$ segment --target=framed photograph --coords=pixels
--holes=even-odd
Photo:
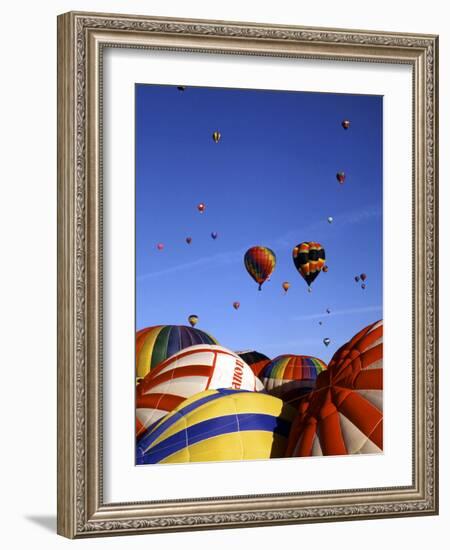
[[[71,538],[111,535],[438,514],[437,198],[438,37],[426,35],[70,12],[58,17],[58,533]]]

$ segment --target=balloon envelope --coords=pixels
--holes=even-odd
[[[345,177],[346,177],[344,172],[343,171],[336,173],[336,177],[339,183],[342,184],[345,182]]]
[[[242,389],[250,391],[261,391],[263,387],[262,383],[254,374],[252,370],[237,354],[221,346],[200,344],[186,348],[161,363],[147,374],[138,384],[136,388],[136,416],[144,428],[149,426],[179,405],[183,400],[207,389],[220,388],[227,388]]]
[[[212,135],[213,142],[214,141],[216,144],[220,141],[221,137],[221,133],[218,131],[214,131]]]
[[[192,238],[190,237],[186,237],[186,242],[187,244],[191,244],[192,240]]]
[[[268,248],[260,246],[255,246],[249,249],[248,249],[244,257],[244,263],[247,270],[250,275],[259,285],[259,291],[262,285],[271,275],[276,265],[276,257],[274,252]]]
[[[350,126],[350,121],[346,119],[344,120],[343,120],[341,124],[344,129],[347,130]]]
[[[330,338],[324,338],[323,341],[324,345],[327,346],[329,345],[331,341]]]
[[[260,459],[284,457],[289,432],[296,409],[285,404],[281,400],[267,394],[227,389],[217,389],[198,393],[184,401],[165,417],[149,428],[145,434],[136,442],[136,464],[195,462]]]
[[[261,371],[270,361],[269,357],[257,351],[253,350],[249,351],[236,352],[250,367],[256,376],[260,376],[259,375]]]
[[[319,374],[315,390],[301,402],[298,416],[291,430],[286,456],[306,456],[378,453],[383,451],[383,328],[382,320],[365,327],[335,353],[326,370]]]
[[[191,326],[194,327],[198,322],[198,316],[196,315],[190,315],[188,318],[188,320]]]
[[[166,325],[160,325],[145,328],[140,330],[136,333],[136,377],[139,379],[144,377],[150,370],[154,368],[160,363],[184,348],[197,344],[218,344],[215,338],[205,332],[198,329],[186,326]]]
[[[325,251],[322,245],[316,242],[302,242],[293,248],[293,257],[294,265],[309,287],[319,274],[325,264]]]
[[[198,211],[201,213],[203,213],[205,211],[206,205],[203,203],[199,203],[197,206]]]
[[[326,364],[321,360],[315,357],[302,355],[280,355],[267,364],[260,373],[259,376],[263,383],[265,388],[270,394],[280,398],[284,401],[291,404],[298,403],[299,400],[314,389],[318,374],[327,368]]]

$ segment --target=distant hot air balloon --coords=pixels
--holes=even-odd
[[[305,280],[309,287],[321,271],[325,263],[325,251],[321,244],[314,242],[302,242],[293,249],[293,259],[295,266],[300,274]]]
[[[177,90],[182,92],[185,91],[185,86],[177,86]]]
[[[322,267],[322,271],[326,273],[327,271],[328,273],[329,266],[325,265]]]
[[[212,232],[211,235],[212,239],[215,240],[217,239],[218,235],[218,233],[216,232]]]
[[[327,219],[327,220],[330,225],[333,221],[333,217],[329,216]]]
[[[186,242],[187,244],[191,244],[192,240],[192,238],[190,237],[186,237]]]
[[[363,290],[366,288],[366,285],[363,283],[362,282],[361,287]]]
[[[218,131],[214,131],[212,135],[213,142],[214,141],[216,144],[220,141],[221,137],[221,133]]]
[[[323,341],[324,345],[328,347],[329,343],[330,345],[331,339],[329,338],[324,338]]]
[[[162,243],[158,243],[156,246],[157,249],[161,251],[162,250],[164,249],[164,244]]]
[[[198,322],[198,316],[196,315],[190,315],[188,318],[188,320],[191,326],[194,327]]]
[[[358,275],[354,277],[355,282],[359,282],[360,278]]]
[[[342,127],[346,130],[350,127],[350,121],[346,119],[341,122]]]
[[[139,380],[145,376],[160,363],[181,350],[189,346],[200,344],[214,345],[218,343],[215,338],[203,331],[189,326],[163,325],[158,325],[141,329],[136,334],[136,378]]]
[[[337,179],[340,184],[343,184],[345,180],[345,173],[342,171],[341,171],[337,173],[336,176]]]
[[[360,277],[363,282],[367,279],[367,275],[364,273],[363,272],[360,276]]]
[[[262,284],[269,278],[275,267],[276,263],[276,258],[275,254],[271,249],[261,246],[254,246],[247,250],[244,257],[244,263],[247,270],[251,277],[257,282],[259,286],[258,290],[261,290]]]
[[[322,321],[319,321],[319,325],[322,325],[323,324]]]
[[[201,213],[203,213],[205,211],[206,205],[203,203],[199,203],[197,206],[198,211]]]
[[[326,311],[327,314],[330,314],[331,312],[330,308],[327,308]]]
[[[234,309],[238,310],[240,306],[240,302],[236,301],[232,303],[234,304],[233,305]]]
[[[286,281],[282,283],[282,288],[283,288],[285,292],[287,292],[291,285],[290,284],[288,281]]]

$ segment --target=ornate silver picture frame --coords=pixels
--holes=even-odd
[[[429,35],[296,27],[246,23],[71,12],[58,16],[58,533],[69,538],[201,529],[213,529],[438,514],[438,162],[438,37]],[[147,51],[193,52],[206,56],[213,54],[236,56],[324,60],[340,62],[402,64],[412,68],[412,177],[410,198],[412,205],[412,328],[412,411],[410,422],[412,432],[411,485],[351,488],[296,492],[267,492],[262,485],[260,494],[155,500],[150,489],[146,501],[106,502],[104,498],[103,407],[103,238],[103,56],[107,48],[140,49]]]

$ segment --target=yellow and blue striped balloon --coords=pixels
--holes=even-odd
[[[136,464],[175,463],[278,458],[284,456],[291,424],[296,414],[295,409],[277,398],[266,394],[233,389],[218,389],[201,392],[185,400],[169,414],[148,428],[145,434],[137,441]]]

